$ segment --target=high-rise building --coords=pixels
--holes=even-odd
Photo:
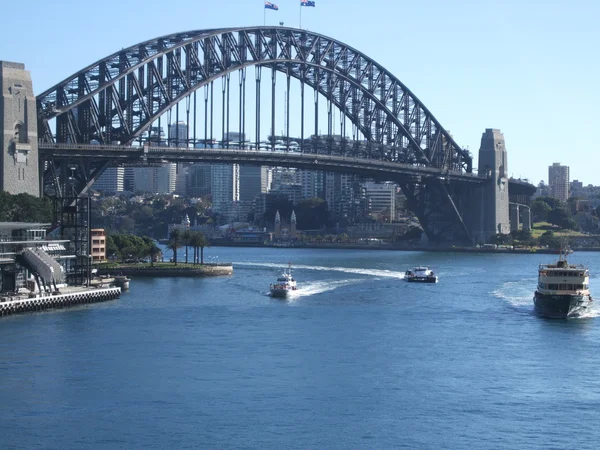
[[[176,123],[170,124],[168,128],[168,145],[171,147],[188,147],[188,125],[183,121],[179,121]],[[187,195],[186,188],[187,169],[190,165],[190,163],[176,163],[176,185],[174,191],[175,192],[181,195]]]
[[[196,163],[187,168],[186,181],[186,195],[193,197],[202,197],[211,194],[211,184],[212,180],[211,173],[211,165],[203,163]]]
[[[371,215],[384,218],[390,222],[396,218],[395,207],[396,190],[397,190],[396,184],[392,183],[379,183],[369,182],[364,184],[366,191],[366,195],[369,202],[370,213]]]
[[[125,168],[121,167],[108,167],[102,174],[94,184],[93,187],[94,190],[113,193],[122,192],[124,189],[124,180]]]
[[[180,121],[174,124],[170,124],[168,130],[168,140],[169,146],[174,147],[188,147],[188,126],[184,121]]]
[[[302,192],[303,198],[308,199],[317,197],[322,198],[324,197],[324,172],[320,171],[302,170],[300,173],[300,182],[302,186]]]
[[[240,177],[238,164],[213,164],[211,168],[211,181],[212,203],[213,211],[220,212],[228,208],[230,203],[239,201],[239,195]]]
[[[240,201],[247,202],[252,202],[258,194],[269,192],[272,178],[271,171],[267,166],[248,166],[244,165],[239,167],[239,195]]]
[[[136,168],[134,174],[134,191],[139,192],[145,192],[163,194],[170,194],[174,192],[176,187],[176,164],[170,163],[157,167],[146,167]]]
[[[563,166],[559,163],[553,163],[553,165],[549,167],[549,184],[551,196],[563,202],[567,201],[569,197],[569,166]]]

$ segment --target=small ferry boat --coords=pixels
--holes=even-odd
[[[431,270],[427,267],[423,266],[418,266],[410,270],[405,272],[405,279],[410,282],[434,283],[438,282],[438,276]]]
[[[289,263],[287,271],[283,273],[278,278],[276,282],[270,285],[270,290],[271,296],[276,297],[285,297],[291,292],[297,290],[296,280],[293,279],[291,268],[291,263]]]
[[[538,285],[534,297],[535,311],[544,316],[554,318],[565,318],[577,316],[592,306],[593,302],[589,289],[589,269],[583,265],[569,264],[562,250],[558,261],[554,264],[540,264],[538,271]]]

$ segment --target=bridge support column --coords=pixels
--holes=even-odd
[[[4,61],[0,61],[0,123],[4,129],[0,137],[0,148],[2,152],[0,159],[0,189],[12,194],[27,193],[36,196],[40,196],[40,183],[38,159],[38,143],[36,101],[33,91],[32,82],[30,74],[25,68],[24,64]]]
[[[519,230],[520,218],[520,209],[518,204],[511,203],[509,206],[510,226],[510,230],[513,231],[517,231]]]
[[[526,231],[530,231],[532,227],[531,224],[531,211],[530,207],[525,205],[521,205],[521,217],[522,229]]]
[[[479,188],[476,197],[476,206],[471,213],[472,235],[475,242],[482,244],[488,242],[491,237],[497,234],[510,234],[508,181],[507,172],[507,156],[503,134],[497,129],[486,129],[482,136],[478,165],[478,175],[488,176],[488,181]]]

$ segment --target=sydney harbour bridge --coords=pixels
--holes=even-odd
[[[484,242],[493,234],[511,231],[536,188],[527,183],[508,179],[504,138],[498,130],[489,129],[483,134],[478,171],[474,172],[472,155],[460,146],[419,99],[400,80],[367,55],[337,40],[305,30],[282,27],[251,27],[202,30],[163,36],[126,48],[92,64],[36,96],[34,107],[25,100],[24,119],[14,121],[4,110],[4,142],[3,189],[18,191],[26,170],[16,167],[29,159],[38,165],[40,192],[60,197],[83,196],[107,167],[115,166],[136,166],[180,162],[234,163],[348,173],[371,179],[397,182],[431,242]],[[18,63],[3,63],[2,94],[18,99]],[[161,146],[152,132],[182,121],[188,124],[186,136],[169,136],[168,147]]]

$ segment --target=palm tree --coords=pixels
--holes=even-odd
[[[182,234],[182,242],[184,246],[185,244],[185,262],[187,265],[188,261],[188,246],[191,245],[191,241],[193,234],[192,230],[186,229]]]
[[[196,250],[200,249],[200,264],[204,264],[203,255],[204,248],[210,245],[209,241],[208,241],[203,233],[199,232],[194,232],[192,236],[192,245],[195,249],[194,256],[194,261],[197,262],[198,251]]]
[[[192,232],[191,235],[190,240],[190,244],[193,248],[194,253],[193,254],[193,265],[197,264],[198,260],[198,250],[202,242],[203,236],[204,235],[200,232]]]
[[[181,247],[182,235],[181,231],[178,229],[173,229],[170,234],[170,239],[167,248],[173,251],[173,260],[176,266],[177,264],[177,249]]]

